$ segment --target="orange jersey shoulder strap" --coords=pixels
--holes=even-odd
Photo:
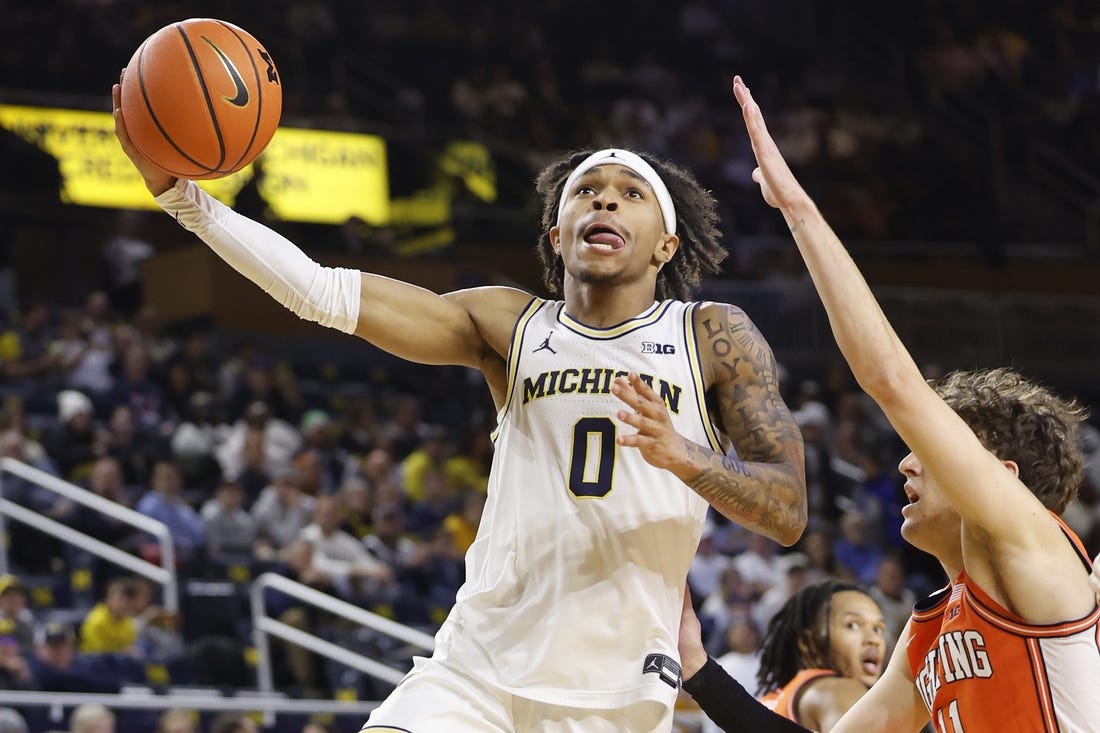
[[[785,685],[769,692],[760,698],[761,702],[775,712],[796,723],[801,723],[797,715],[797,704],[800,696],[810,682],[823,677],[834,677],[839,676],[834,670],[826,669],[809,669],[800,671]]]

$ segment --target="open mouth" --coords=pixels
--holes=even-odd
[[[603,223],[593,223],[584,229],[582,236],[585,243],[595,248],[610,251],[616,251],[625,246],[625,240],[621,233],[609,224]]]
[[[881,655],[874,653],[867,653],[861,659],[861,669],[866,674],[876,676],[880,674],[882,661]]]
[[[908,501],[911,504],[915,503],[919,500],[919,496],[917,493],[909,483],[905,483],[903,488]]]

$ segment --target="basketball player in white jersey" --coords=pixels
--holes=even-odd
[[[714,199],[678,167],[621,150],[574,154],[551,165],[539,177],[546,234],[539,246],[551,291],[564,300],[547,301],[510,287],[485,287],[439,295],[406,283],[358,271],[320,267],[288,240],[207,197],[193,182],[167,177],[139,156],[128,138],[115,86],[116,135],[162,207],[234,267],[299,316],[351,333],[410,361],[480,368],[499,411],[487,505],[476,540],[466,557],[467,579],[428,659],[417,658],[410,674],[369,718],[365,730],[452,733],[456,731],[668,731],[680,676],[676,645],[682,589],[709,504],[734,521],[788,545],[799,537],[807,519],[801,436],[780,396],[773,353],[743,311],[732,306],[679,301],[726,256],[719,243]]]

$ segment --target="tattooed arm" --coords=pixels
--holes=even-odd
[[[730,437],[735,452],[726,456],[692,442],[688,446],[688,461],[697,473],[686,478],[686,483],[730,519],[788,545],[799,539],[807,520],[804,453],[801,433],[780,394],[777,364],[768,343],[743,310],[729,305],[709,304],[696,310],[697,341],[708,390],[708,400],[717,411],[723,431]]]
[[[617,418],[638,430],[634,434],[620,433],[616,438],[618,445],[636,447],[650,464],[670,470],[725,516],[752,530],[789,546],[799,539],[807,521],[805,474],[802,435],[779,394],[776,360],[763,337],[741,309],[711,303],[696,310],[695,331],[710,403],[716,408],[724,431],[730,438],[736,453],[730,456],[694,443],[676,432],[663,401],[636,373],[616,380],[611,390],[632,410],[618,411]]]

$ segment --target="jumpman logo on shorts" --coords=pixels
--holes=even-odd
[[[554,354],[558,353],[550,344],[550,340],[554,332],[552,330],[546,338],[542,344],[531,353],[536,353],[542,350],[547,350]]]

